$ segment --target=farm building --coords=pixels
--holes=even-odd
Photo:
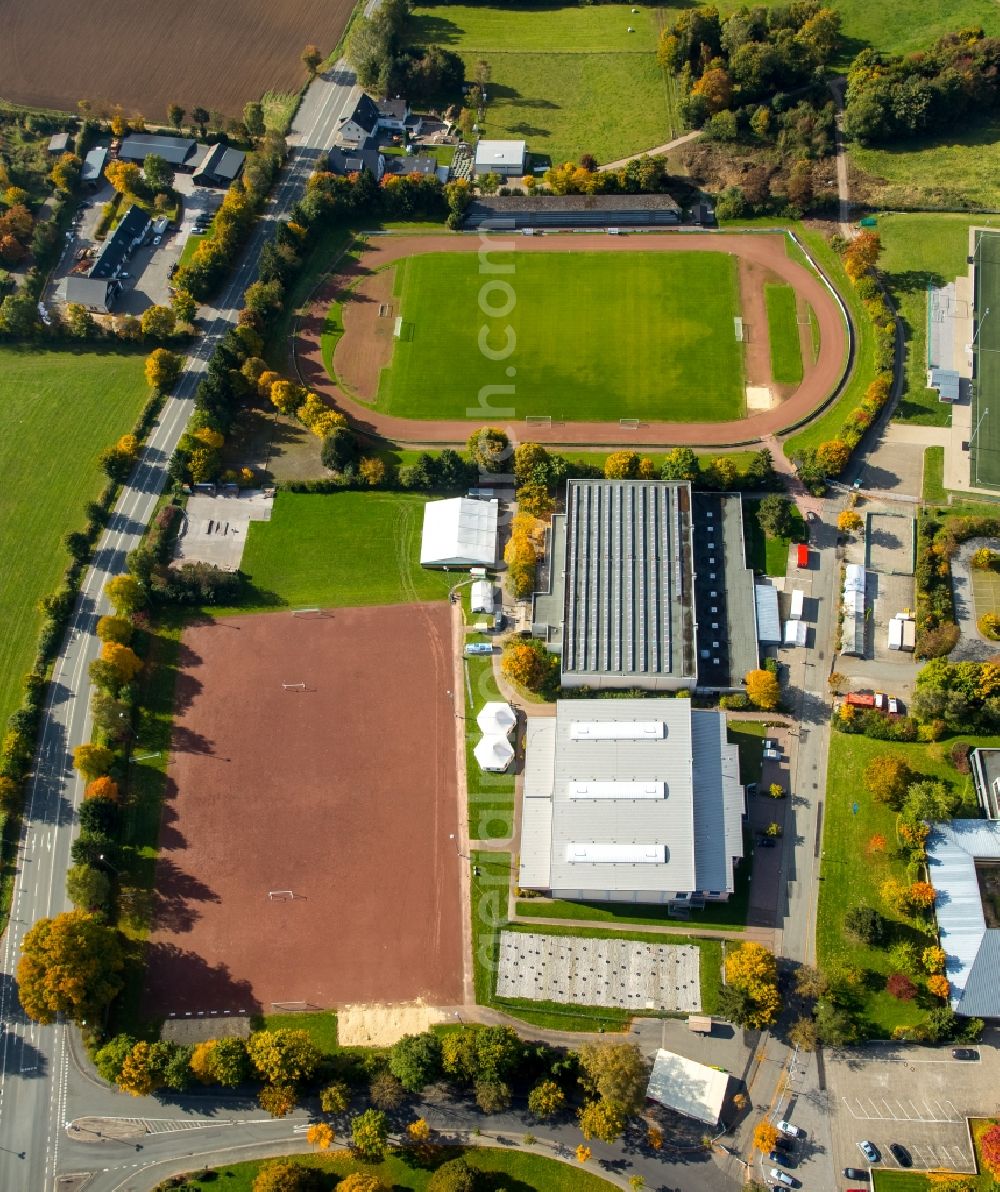
[[[731,1078],[728,1073],[663,1049],[658,1048],[647,1090],[647,1097],[671,1110],[713,1127],[718,1125],[724,1109]]]
[[[137,247],[141,245],[149,233],[151,226],[150,217],[136,205],[132,205],[127,210],[113,231],[107,238],[90,272],[90,278],[115,278]]]
[[[420,561],[424,567],[451,567],[492,566],[496,563],[499,507],[498,501],[462,497],[428,502],[424,508]]]
[[[188,164],[192,170],[194,183],[199,186],[227,188],[242,172],[246,156],[244,152],[222,144],[198,146]]]
[[[652,481],[572,481],[568,483],[565,513],[553,517],[547,540],[546,557],[533,607],[533,633],[560,657],[563,686],[667,690],[696,687],[719,691],[739,687],[746,672],[758,664],[753,578],[745,564],[740,498],[713,494],[693,495],[688,482]]]
[[[950,986],[951,1009],[965,1017],[1000,1018],[1000,821],[966,819],[935,823],[927,842],[928,872],[935,891],[935,907],[941,945],[946,953],[946,973]]]
[[[133,162],[141,165],[147,156],[154,155],[161,157],[169,164],[175,168],[189,171],[188,160],[193,153],[196,143],[193,139],[188,138],[142,134],[133,134],[123,139],[118,155],[120,160]]]
[[[59,155],[64,154],[70,151],[71,139],[70,134],[66,132],[61,132],[52,135],[47,146],[47,152],[52,155]]]
[[[106,146],[97,146],[87,154],[82,164],[80,182],[95,188],[101,184],[108,151]]]
[[[72,275],[67,277],[65,295],[67,304],[80,304],[89,310],[106,313],[110,310],[118,288],[117,283],[109,278],[99,278],[84,276]]]
[[[692,710],[689,699],[559,700],[555,717],[527,718],[519,886],[551,893],[553,897],[599,901],[667,904],[679,911],[711,901],[726,901],[734,889],[734,863],[743,857],[742,820],[744,808],[737,746],[728,743],[724,713]]]
[[[505,195],[479,197],[470,203],[465,215],[464,226],[472,228],[485,224],[510,229],[569,227],[619,228],[650,226],[673,226],[680,222],[680,208],[671,196],[664,194],[648,195]]]
[[[474,172],[477,177],[496,174],[503,178],[515,177],[520,178],[525,174],[527,153],[525,140],[498,140],[480,139],[476,146],[474,162]]]

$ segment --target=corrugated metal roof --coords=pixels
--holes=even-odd
[[[781,638],[778,593],[776,588],[769,584],[755,584],[754,591],[757,619],[757,634],[761,644],[780,644]]]
[[[555,718],[528,717],[522,817],[521,885],[581,896],[625,892],[657,898],[676,893],[732,890],[732,857],[742,855],[742,794],[739,784],[737,747],[727,743],[724,715],[692,710],[689,700],[559,700]],[[655,711],[666,733],[652,738],[573,740],[571,726],[585,716],[605,724],[630,723]],[[666,845],[665,859],[659,865],[628,865],[607,860],[567,859],[567,845],[647,847]],[[666,797],[580,798],[575,792],[581,783],[661,785]]]
[[[1000,929],[987,927],[975,863],[977,859],[1000,860],[1000,822],[989,820],[955,820],[936,824],[927,844],[929,875],[936,891],[935,905],[941,943],[947,955],[946,971],[951,987],[951,1007],[966,1016],[1000,1016]]]
[[[572,481],[568,484],[566,506],[566,568],[562,665],[564,675],[615,675],[642,678],[663,675],[694,677],[690,647],[683,642],[683,613],[691,606],[690,489],[686,483],[639,481]]]

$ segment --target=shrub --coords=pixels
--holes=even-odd
[[[978,619],[977,624],[979,630],[982,635],[988,639],[994,641],[1000,641],[1000,615],[993,613],[985,613]]]
[[[882,946],[887,939],[888,927],[884,916],[872,906],[860,905],[848,909],[844,919],[845,929],[859,941],[874,947]]]
[[[897,972],[890,975],[886,983],[886,988],[890,995],[901,1001],[911,1001],[917,996],[917,987],[907,974]]]

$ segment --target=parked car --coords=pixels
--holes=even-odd
[[[956,1048],[952,1050],[952,1058],[961,1061],[979,1061],[981,1057],[978,1050],[969,1048]]]
[[[780,761],[782,756],[779,750],[772,748],[765,748],[763,751],[763,756],[765,760]]]
[[[786,1172],[774,1167],[769,1170],[770,1178],[787,1187],[796,1187],[798,1182]]]
[[[786,1150],[782,1150],[774,1149],[767,1156],[768,1161],[787,1167],[794,1167],[796,1163],[795,1158]]]
[[[788,1137],[793,1138],[805,1138],[806,1134],[805,1130],[792,1124],[784,1120],[780,1120],[776,1125],[777,1130]]]
[[[892,1143],[888,1146],[890,1152],[900,1166],[904,1168],[910,1168],[912,1165],[912,1158],[907,1149],[900,1144],[896,1143]]]
[[[857,1143],[858,1148],[870,1163],[878,1163],[880,1160],[880,1153],[873,1143],[869,1140],[863,1140]]]
[[[763,747],[766,751],[768,749],[775,750],[780,750],[780,745],[777,739],[771,738],[765,738],[763,741]]]
[[[807,521],[814,522],[818,520],[817,515],[814,511],[810,510],[806,514]]]
[[[888,710],[891,715],[896,715],[900,713],[902,707],[896,697],[889,697],[888,702]]]
[[[883,711],[887,705],[887,695],[883,692],[876,691],[874,694],[875,707]]]
[[[844,1170],[844,1177],[848,1179],[868,1182],[870,1179],[869,1173],[865,1170],[847,1166]]]

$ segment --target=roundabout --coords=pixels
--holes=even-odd
[[[736,446],[780,433],[807,420],[834,395],[848,366],[848,327],[837,298],[825,280],[785,250],[792,242],[782,233],[746,234],[665,232],[621,236],[587,233],[516,236],[511,233],[380,235],[360,244],[320,288],[300,318],[292,348],[298,379],[349,417],[359,431],[402,444],[443,447],[464,444],[474,423],[525,424],[532,440],[551,445]],[[772,376],[767,294],[773,288],[789,290],[803,371],[799,384],[778,383]]]

